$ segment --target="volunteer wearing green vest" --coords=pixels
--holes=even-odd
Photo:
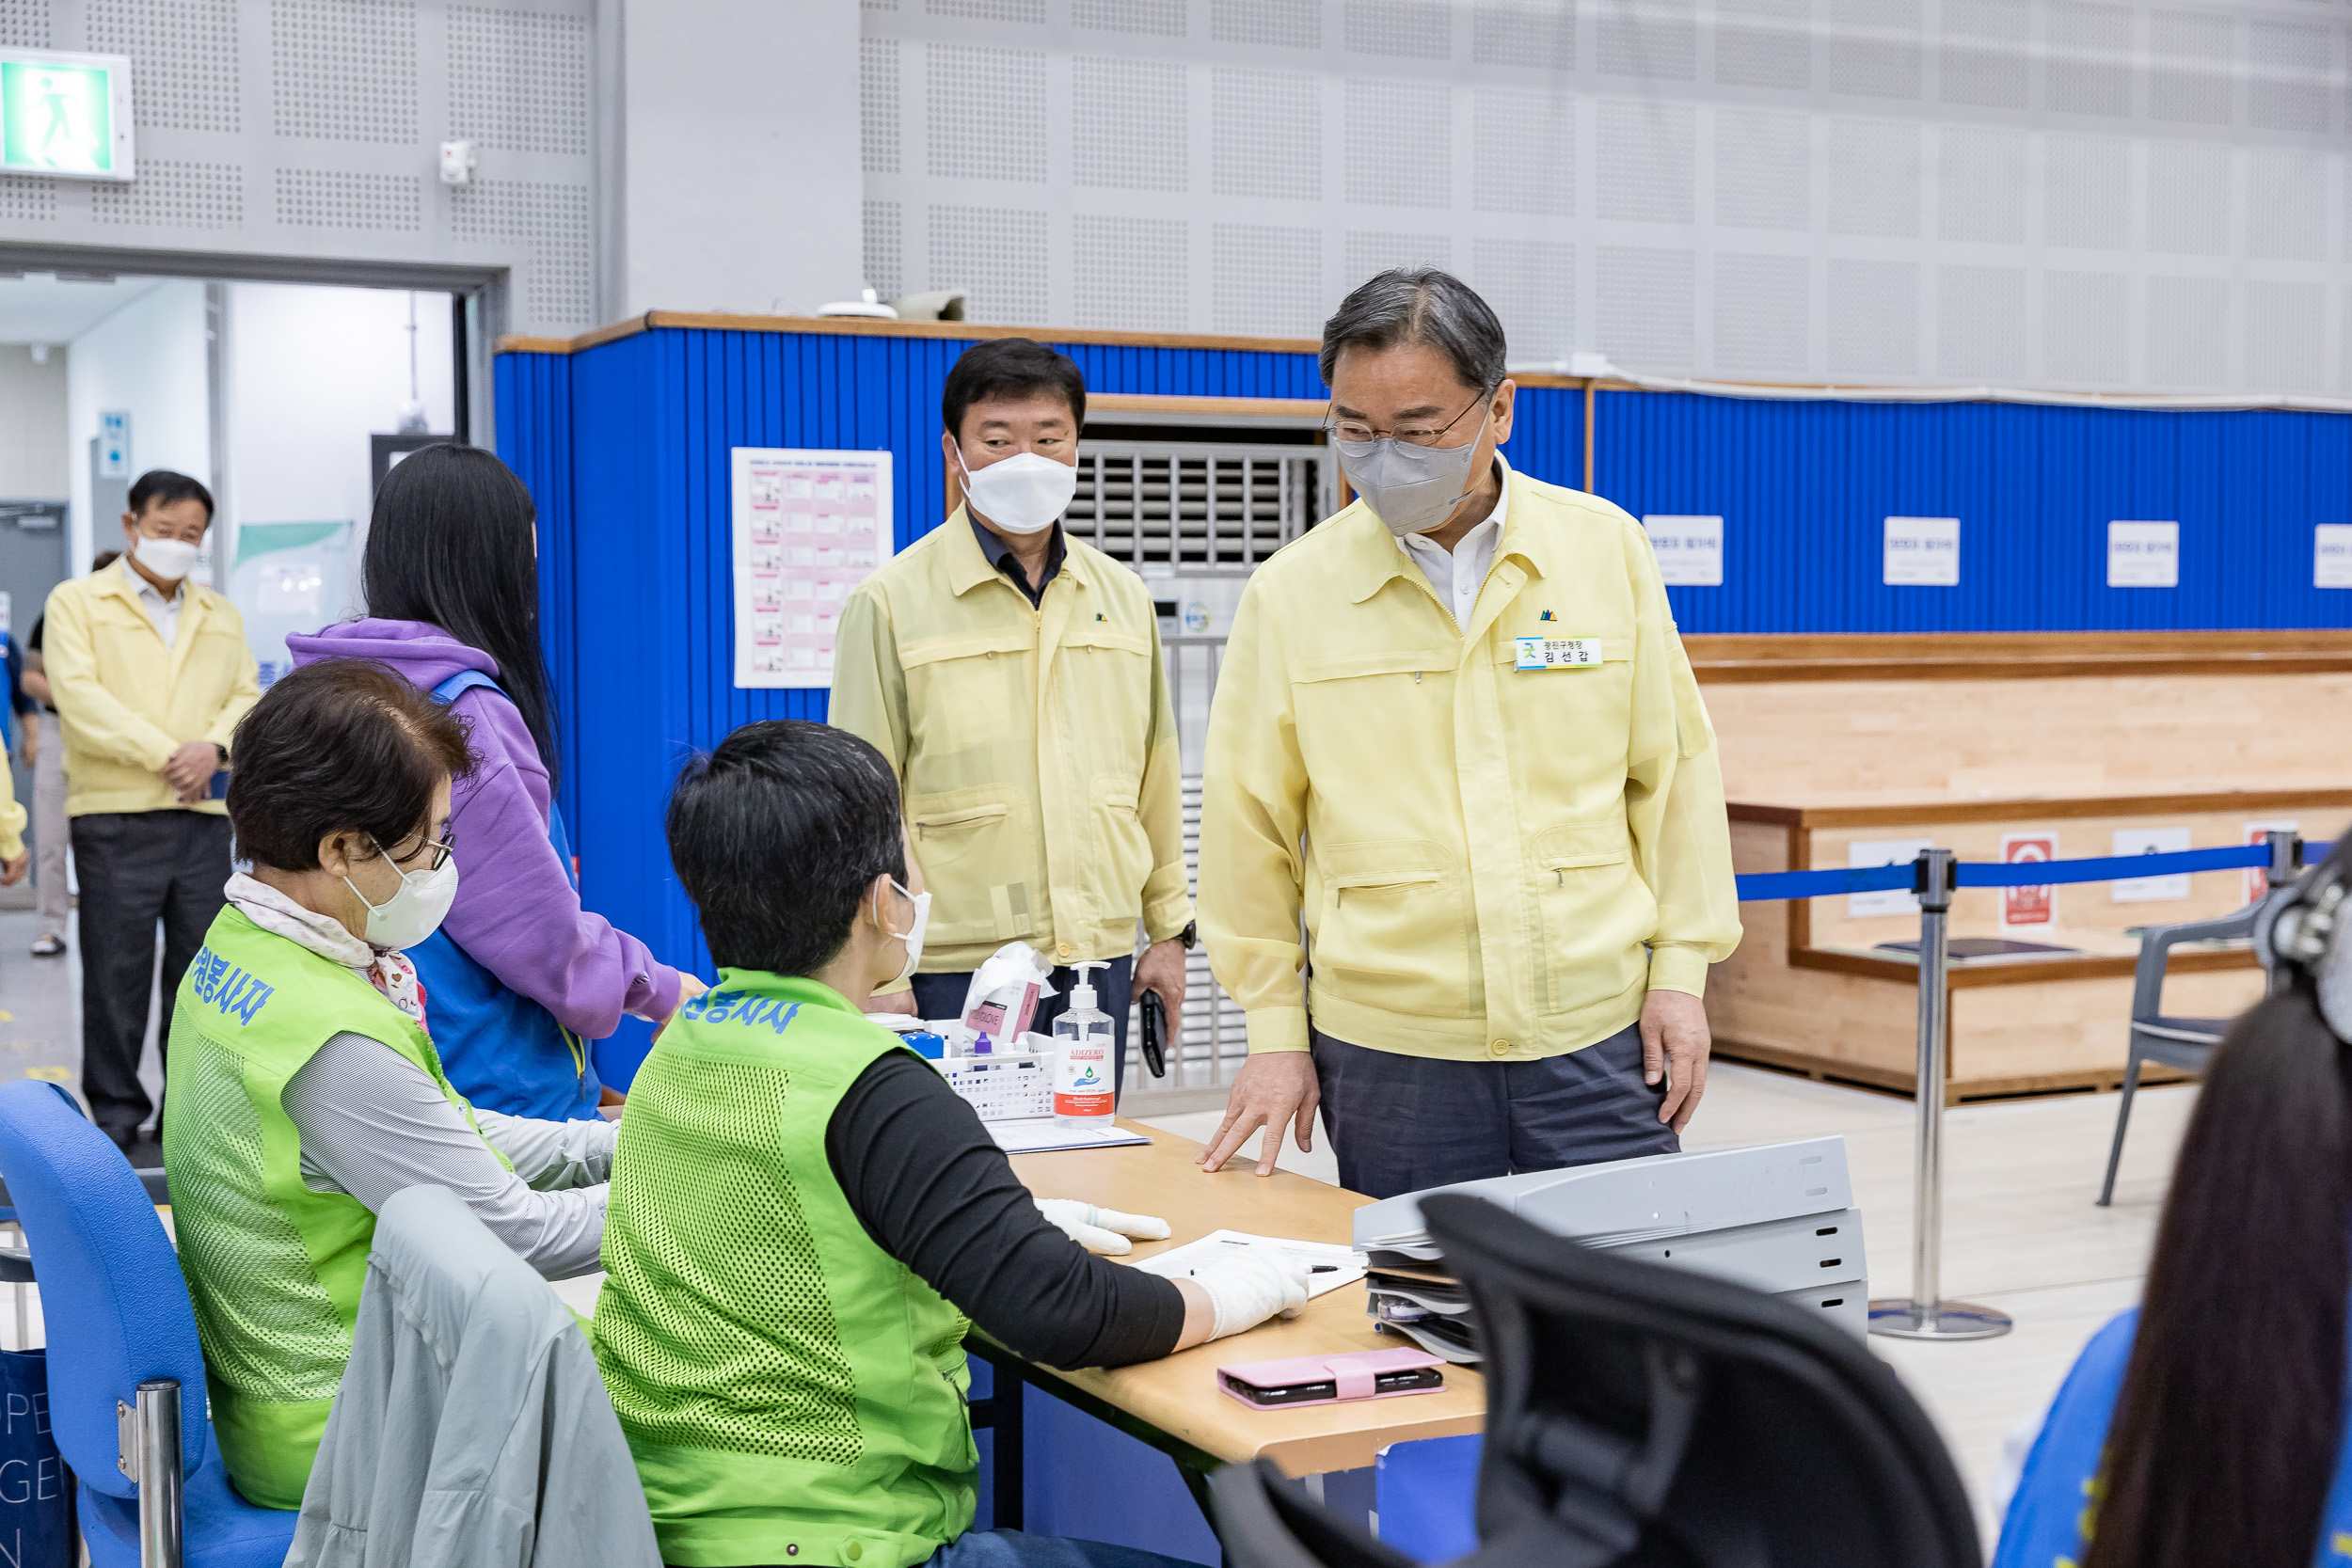
[[[516,1253],[551,1278],[596,1268],[614,1130],[610,1122],[539,1122],[473,1111],[448,1084],[429,1035],[428,997],[402,952],[437,926],[458,876],[448,835],[452,778],[472,766],[462,721],[377,664],[344,660],[310,665],[280,679],[237,726],[227,810],[251,873],[238,875],[177,993],[168,1089],[179,1110],[165,1125],[180,1261],[190,1290],[209,1376],[213,1421],[231,1481],[253,1504],[297,1508],[348,1356],[377,1208],[400,1189],[427,1182],[450,1187]]]
[[[856,1005],[914,972],[930,904],[906,858],[898,786],[881,752],[848,732],[801,721],[745,725],[686,770],[668,809],[669,849],[722,976],[662,1036],[633,1083],[614,1176],[593,1341],[670,1564],[812,1568],[1137,1568],[1168,1560],[1128,1548],[1005,1531],[973,1533],[975,1453],[966,1409],[966,1318],[1025,1355],[1057,1366],[1116,1366],[1160,1356],[1303,1305],[1306,1275],[1249,1255],[1175,1282],[1103,1262],[1071,1240],[1091,1221],[1130,1235],[1167,1237],[1166,1224],[1067,1202],[1042,1214],[965,1101]],[[1107,1251],[1128,1244],[1092,1229]]]

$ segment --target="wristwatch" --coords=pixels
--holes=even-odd
[[[1188,922],[1176,938],[1188,952],[1195,948],[1198,942],[1198,928],[1197,920]]]

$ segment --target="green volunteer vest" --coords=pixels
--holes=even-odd
[[[594,1349],[639,1470],[665,1560],[679,1564],[804,1564],[814,1568],[910,1568],[970,1528],[977,1459],[969,1426],[962,1315],[867,1235],[832,1174],[825,1132],[841,1096],[870,1063],[900,1043],[818,982],[731,968],[667,1028],[633,1081],[615,1154],[602,1258],[608,1272],[592,1326]]]
[[[164,1147],[172,1184],[174,1229],[209,1373],[213,1423],[227,1468],[239,1492],[255,1505],[297,1509],[346,1362],[376,1217],[356,1198],[313,1191],[301,1180],[299,1133],[279,1104],[286,1083],[335,1034],[348,1032],[381,1041],[434,1078],[471,1124],[470,1107],[449,1086],[429,1037],[358,974],[258,927],[232,905],[222,908],[178,990],[171,1028]]]

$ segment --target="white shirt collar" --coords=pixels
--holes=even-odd
[[[1499,483],[1496,503],[1487,517],[1469,531],[1450,552],[1423,533],[1397,537],[1397,546],[1420,571],[1466,632],[1471,623],[1475,606],[1497,552],[1508,508],[1510,468],[1499,451],[1493,455]]]

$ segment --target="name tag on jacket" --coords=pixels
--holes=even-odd
[[[1597,667],[1603,663],[1602,641],[1596,638],[1554,638],[1522,637],[1517,639],[1517,669],[1521,672]]]

